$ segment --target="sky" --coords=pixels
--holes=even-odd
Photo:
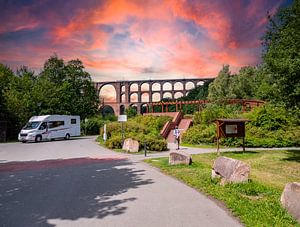
[[[261,63],[261,38],[266,30],[267,18],[267,12],[274,14],[279,7],[289,4],[290,0],[214,0],[210,1],[194,0],[67,0],[0,0],[0,62],[7,65],[15,70],[23,64],[39,73],[45,61],[55,53],[66,61],[77,58],[81,60],[94,81],[135,80],[161,79],[200,78],[216,77],[218,73],[224,64],[229,64],[232,72],[237,72],[241,67],[249,65],[253,66]]]

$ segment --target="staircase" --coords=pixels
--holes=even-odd
[[[159,134],[169,142],[174,142],[173,130],[174,130],[177,125],[178,127],[181,135],[190,127],[192,123],[192,119],[190,118],[183,118],[183,113],[181,112],[166,112],[162,113],[147,113],[142,115],[164,116],[170,116],[174,118],[170,121],[166,122],[163,128]]]

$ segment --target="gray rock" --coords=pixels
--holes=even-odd
[[[190,155],[189,154],[182,151],[172,151],[171,153],[170,151],[169,158],[169,164],[172,165],[183,164],[190,165],[192,163],[192,159]]]
[[[247,164],[241,161],[234,159],[221,156],[216,159],[213,166],[212,173],[212,178],[214,178],[218,176],[222,177],[222,179],[223,185],[225,182],[238,183],[243,182],[247,182],[248,180],[249,175],[250,171],[250,166]]]
[[[138,152],[139,150],[139,142],[130,138],[126,139],[124,140],[126,141],[124,141],[122,149],[128,152]]]
[[[294,183],[287,183],[281,196],[281,203],[294,218],[300,223],[300,183],[296,182],[292,182]]]

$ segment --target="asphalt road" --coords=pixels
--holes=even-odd
[[[95,137],[72,140],[36,143],[27,144],[17,143],[0,144],[0,226],[97,226],[156,226],[171,227],[184,226],[241,226],[226,210],[195,190],[174,179],[163,174],[148,165],[124,155],[118,154],[101,147],[94,142]]]

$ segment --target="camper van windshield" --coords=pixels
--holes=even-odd
[[[41,122],[39,121],[31,121],[33,122],[28,122],[24,127],[23,129],[26,130],[34,129],[38,127]]]

